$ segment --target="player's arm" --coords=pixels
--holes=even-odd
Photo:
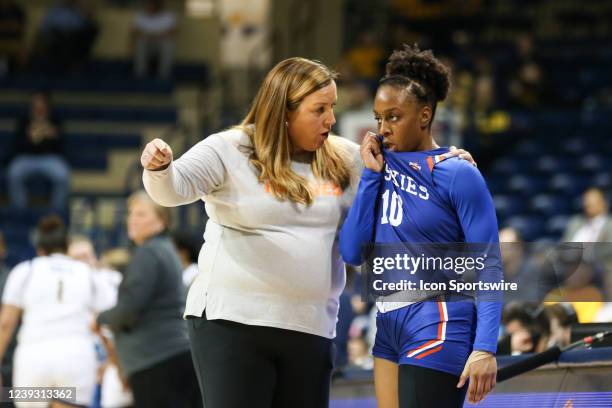
[[[383,160],[379,142],[374,134],[368,132],[361,146],[361,156],[365,166],[355,198],[341,229],[339,242],[341,254],[345,262],[352,265],[359,265],[363,262],[362,257],[362,250],[364,245],[374,241],[374,228],[376,216],[376,204],[382,173]]]
[[[9,274],[5,285],[0,291],[2,298],[0,313],[0,363],[4,357],[7,348],[12,338],[21,317],[24,305],[23,300],[24,286],[31,271],[31,261],[19,264]]]
[[[487,258],[485,262],[485,268],[479,272],[478,279],[484,282],[499,282],[503,276],[498,239],[498,228],[494,205],[483,178],[475,167],[460,162],[450,187],[451,199],[456,209],[467,243],[491,243],[487,247]],[[483,399],[490,390],[494,387],[497,367],[494,355],[496,351],[498,334],[501,317],[502,303],[495,297],[489,297],[477,292],[477,320],[476,335],[472,351],[458,385],[462,387],[466,380],[470,377],[470,385],[468,391],[468,397],[471,402],[477,402]]]
[[[195,145],[180,158],[174,162],[172,148],[160,139],[155,139],[146,145],[141,156],[141,163],[144,169],[143,176],[143,183],[147,192],[158,204],[166,206],[176,206],[191,203],[218,189],[223,185],[225,178],[225,165],[222,159],[222,153],[224,141],[221,136],[213,135]]]
[[[142,313],[149,305],[154,295],[160,271],[159,263],[157,259],[157,255],[153,249],[140,247],[134,254],[119,288],[117,303],[114,307],[99,314],[96,319],[97,325],[108,325],[114,332],[130,330],[138,322]]]
[[[7,348],[15,331],[22,313],[22,309],[16,306],[8,304],[2,304],[0,312],[0,361],[2,361]]]

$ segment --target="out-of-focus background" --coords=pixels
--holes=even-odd
[[[430,48],[453,69],[453,91],[435,119],[438,142],[463,146],[474,154],[495,198],[500,224],[518,227],[525,240],[559,240],[571,215],[582,211],[581,193],[593,185],[609,193],[612,146],[609,108],[612,103],[612,1],[501,1],[333,0],[328,1],[258,0],[166,0],[154,16],[146,13],[147,1],[107,0],[89,1],[1,0],[0,11],[0,227],[9,245],[7,262],[10,266],[32,254],[28,239],[28,229],[49,206],[53,184],[41,176],[27,181],[27,208],[11,209],[11,164],[22,152],[17,144],[24,135],[20,125],[29,115],[33,93],[45,92],[51,117],[57,123],[62,143],[49,149],[67,165],[67,195],[60,202],[73,230],[91,235],[100,250],[125,243],[122,234],[124,207],[122,199],[139,184],[138,152],[145,142],[157,136],[168,140],[178,154],[212,132],[239,122],[266,71],[282,58],[297,55],[319,59],[340,72],[337,134],[357,140],[366,128],[372,127],[371,99],[389,53],[403,43],[419,43],[422,48]],[[176,227],[198,230],[203,228],[201,207],[183,211]]]
[[[0,0],[0,229],[5,245],[0,245],[0,261],[8,268],[35,255],[30,233],[40,217],[51,212],[62,215],[72,233],[88,236],[106,264],[119,270],[127,262],[126,197],[141,186],[140,149],[156,136],[168,141],[177,156],[209,134],[240,122],[266,71],[283,58],[300,56],[318,59],[339,72],[336,133],[356,141],[375,124],[371,110],[373,94],[389,54],[404,43],[418,43],[423,50],[429,48],[453,70],[452,92],[436,113],[435,136],[440,144],[465,147],[475,157],[493,196],[504,242],[612,241],[608,211],[612,185],[612,1],[604,0],[177,0],[157,1],[103,0]],[[358,276],[351,270],[339,325],[340,367],[370,367],[370,306],[360,302]],[[194,246],[199,246],[206,216],[201,202],[175,210],[173,229]],[[534,332],[543,311],[536,306],[507,312],[505,322],[520,321]],[[612,321],[612,310],[601,303],[578,316],[582,322]],[[605,270],[592,272],[583,287],[605,278]],[[593,229],[581,228],[594,219]]]

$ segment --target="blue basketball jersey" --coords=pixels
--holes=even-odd
[[[346,263],[358,265],[362,263],[362,248],[368,243],[455,243],[460,242],[483,243],[498,243],[498,229],[494,206],[484,180],[479,171],[467,161],[449,157],[446,147],[433,150],[418,152],[396,152],[384,151],[384,170],[380,173],[365,169],[362,175],[357,194],[340,233],[340,250]],[[501,313],[501,302],[487,302],[478,306],[475,349],[495,352]],[[480,280],[499,281],[502,276],[501,261],[481,272]]]

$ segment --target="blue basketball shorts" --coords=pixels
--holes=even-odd
[[[430,300],[416,303],[384,313],[378,312],[376,320],[377,331],[373,351],[375,357],[386,359],[400,365],[407,364],[429,368],[460,376],[465,364],[472,350],[476,326],[476,309],[473,300],[447,301],[438,301]]]

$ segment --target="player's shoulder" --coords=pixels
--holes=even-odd
[[[438,162],[434,164],[433,171],[439,173],[446,174],[452,177],[458,176],[465,177],[482,177],[480,171],[473,164],[466,160],[462,159],[458,157],[445,157]]]
[[[31,269],[32,265],[32,260],[27,260],[18,263],[11,269],[10,274],[13,275],[25,274],[26,273]]]

